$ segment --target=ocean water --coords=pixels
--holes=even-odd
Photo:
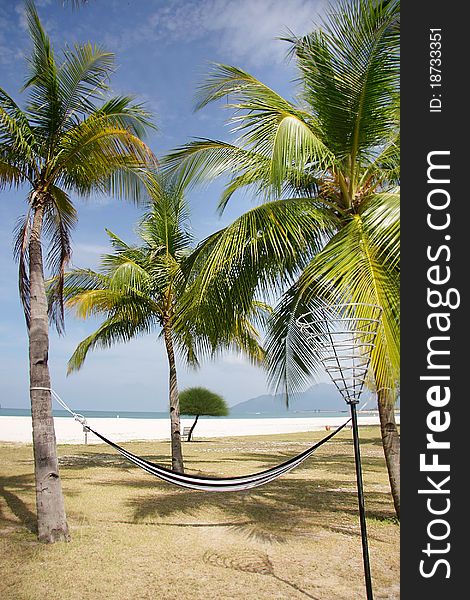
[[[282,412],[270,413],[254,413],[232,414],[226,417],[200,417],[200,419],[253,419],[276,418],[336,417],[340,417],[350,413],[346,405],[344,411],[327,411],[317,410],[305,411],[287,410]],[[77,410],[76,412],[81,414],[87,418],[122,418],[145,419],[169,419],[168,412],[151,412],[109,411]],[[31,416],[31,409],[4,408],[0,408],[0,416]],[[52,414],[56,417],[70,417],[70,414],[64,410],[54,410]],[[190,419],[193,417],[182,415],[183,419]]]

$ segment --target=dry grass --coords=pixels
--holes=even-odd
[[[73,542],[45,546],[36,542],[31,446],[10,444],[0,445],[0,597],[4,600],[35,600],[46,596],[48,600],[155,599],[169,600],[278,599],[357,600],[364,598],[361,545],[357,511],[352,443],[350,431],[342,433],[324,446],[301,467],[262,488],[246,492],[214,494],[179,490],[131,466],[105,445],[59,446],[64,493]],[[394,519],[378,428],[361,428],[370,549],[376,600],[399,598],[399,527]],[[236,475],[269,467],[296,453],[324,435],[320,432],[211,440],[184,444],[187,472]],[[161,442],[125,444],[133,452],[165,465],[170,444]]]

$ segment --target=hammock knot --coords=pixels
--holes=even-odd
[[[61,407],[65,410],[78,422],[83,426],[83,432],[90,431],[90,428],[88,427],[86,418],[82,414],[74,412],[66,403],[52,388],[48,387],[41,387],[38,386],[29,388],[32,390],[38,390],[49,391],[53,397]]]
[[[89,431],[86,418],[82,415],[78,413],[73,413],[74,420],[78,421],[83,427],[84,431]]]

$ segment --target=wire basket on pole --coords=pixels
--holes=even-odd
[[[354,446],[359,511],[361,527],[364,572],[367,596],[367,600],[373,600],[372,585],[367,535],[361,461],[356,408],[367,379],[373,351],[375,347],[380,328],[382,309],[376,305],[361,303],[350,303],[348,304],[334,304],[316,309],[304,314],[297,319],[296,324],[303,333],[311,346],[311,350],[317,355],[325,370],[345,401],[350,406]]]
[[[351,303],[349,304],[335,304],[306,313],[298,318],[296,322],[299,328],[307,338],[313,350],[318,356],[325,370],[347,404],[357,404],[364,388],[368,374],[373,349],[374,350],[381,320],[382,308],[376,305]]]

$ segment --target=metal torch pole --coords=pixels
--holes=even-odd
[[[366,523],[362,472],[360,450],[358,430],[356,406],[357,402],[351,402],[350,407],[352,423],[355,458],[358,500],[360,520],[364,570],[367,600],[373,600],[372,586],[369,555]]]

